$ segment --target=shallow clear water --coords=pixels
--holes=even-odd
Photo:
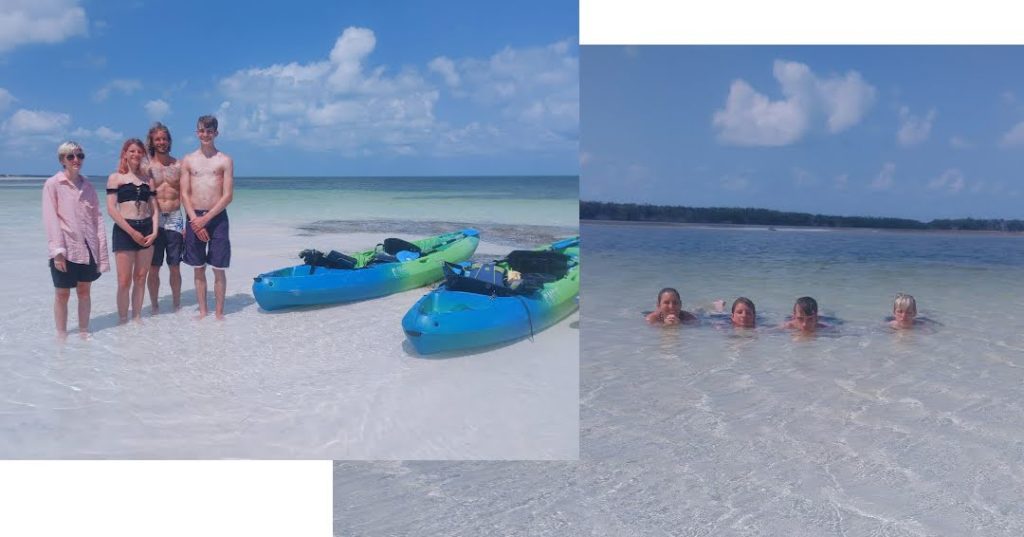
[[[494,463],[339,463],[335,469],[335,535],[416,535],[418,526],[448,535],[502,534],[563,535],[1012,536],[1024,534],[1024,309],[1019,277],[1024,266],[1024,237],[831,231],[821,232],[583,224],[587,276],[581,292],[582,336],[580,392],[581,458],[578,462]],[[673,328],[647,327],[639,312],[652,309],[658,288],[677,286],[688,309],[742,294],[754,299],[765,327],[741,333],[711,325]],[[836,333],[803,340],[769,327],[787,315],[795,296],[815,295],[825,312],[844,320]],[[922,314],[944,324],[932,330],[898,334],[880,327],[898,290],[916,295]]]
[[[226,321],[194,320],[196,301],[190,267],[183,266],[183,310],[172,314],[166,267],[162,272],[161,315],[149,316],[148,301],[142,323],[116,326],[114,269],[92,285],[91,340],[81,341],[73,334],[63,346],[54,341],[52,291],[40,214],[41,179],[0,181],[0,272],[0,301],[6,305],[0,318],[0,458],[188,458],[487,459],[520,458],[563,459],[578,456],[578,314],[529,340],[442,359],[422,359],[405,343],[399,320],[425,288],[358,303],[277,313],[260,312],[251,294],[251,276],[298,262],[297,253],[307,247],[348,251],[371,247],[387,236],[417,238],[472,225],[482,231],[478,257],[492,257],[577,232],[578,190],[576,178],[240,179],[230,207],[233,256],[228,274]],[[69,327],[76,328],[75,298],[71,298]]]

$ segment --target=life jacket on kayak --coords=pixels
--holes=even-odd
[[[563,253],[551,251],[517,250],[511,252],[504,259],[470,266],[448,263],[444,264],[445,286],[450,290],[505,297],[530,294],[542,288],[544,284],[556,281],[566,276],[571,264],[571,258]],[[518,275],[518,278],[510,278],[509,275]]]

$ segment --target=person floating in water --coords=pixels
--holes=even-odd
[[[913,296],[905,293],[899,293],[894,297],[893,310],[893,319],[889,323],[890,327],[896,329],[908,329],[914,327],[917,314],[916,302]]]
[[[745,297],[739,297],[733,302],[731,312],[731,322],[734,327],[747,328],[754,328],[756,323],[756,309],[754,303],[749,299]]]
[[[649,314],[646,319],[650,324],[671,325],[677,325],[683,323],[690,323],[697,322],[697,317],[693,313],[685,311],[681,309],[681,300],[680,295],[676,289],[668,287],[663,289],[658,293],[657,300],[657,309]]]
[[[804,334],[813,334],[820,328],[828,328],[828,325],[819,322],[818,307],[816,300],[811,297],[805,296],[797,299],[794,305],[792,318],[783,324],[783,328],[795,329]]]

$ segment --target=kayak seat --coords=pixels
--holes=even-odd
[[[443,268],[445,276],[445,286],[449,290],[496,296],[512,296],[517,293],[507,285],[504,273],[496,269],[496,265],[492,262],[473,266],[469,268],[446,262]]]
[[[386,238],[383,243],[383,251],[387,254],[395,256],[400,252],[404,251],[418,254],[422,253],[421,248],[414,244],[405,240],[396,238]]]

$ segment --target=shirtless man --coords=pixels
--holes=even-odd
[[[154,315],[159,312],[159,292],[160,280],[159,271],[166,254],[174,311],[180,309],[181,289],[182,282],[180,268],[184,247],[185,222],[181,212],[180,185],[181,166],[179,162],[170,155],[172,141],[168,127],[157,121],[150,129],[147,136],[147,151],[149,155],[149,165],[148,172],[156,189],[156,197],[160,212],[158,236],[154,244],[155,248],[148,279],[148,288],[151,298],[151,311]]]
[[[207,297],[206,263],[212,267],[215,279],[214,287],[217,319],[223,319],[226,288],[225,270],[230,262],[229,222],[226,207],[233,199],[233,160],[215,147],[214,142],[218,132],[218,122],[214,116],[206,115],[197,120],[197,135],[201,148],[183,157],[181,168],[181,196],[189,222],[186,228],[184,262],[195,268],[195,286],[199,308],[199,320],[208,314]]]

